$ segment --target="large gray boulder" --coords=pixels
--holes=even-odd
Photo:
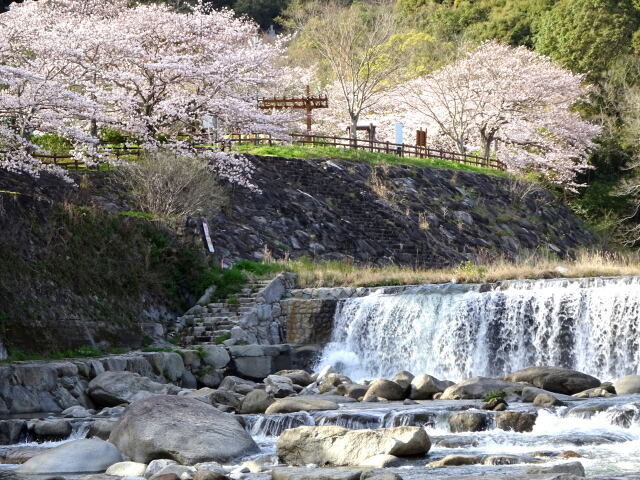
[[[428,400],[432,399],[434,394],[437,393],[444,392],[449,386],[453,385],[453,382],[437,380],[437,378],[427,374],[420,374],[413,378],[410,385],[410,393],[409,398],[415,400]]]
[[[277,455],[281,460],[290,465],[302,465],[315,464],[321,466],[338,466],[361,465],[371,458],[377,455],[389,455],[400,456],[419,455],[427,453],[431,445],[429,438],[424,429],[419,427],[406,427],[386,428],[374,430],[349,430],[341,427],[327,426],[319,427],[302,427],[286,430],[279,437],[277,443]]]
[[[216,345],[201,345],[202,351],[202,360],[205,364],[210,366],[216,369],[221,369],[227,366],[231,359],[230,355],[224,347]]]
[[[278,375],[268,375],[264,381],[265,385],[265,389],[267,393],[272,395],[277,398],[281,398],[286,397],[295,393],[295,389],[293,383],[291,379],[287,377]]]
[[[150,379],[131,372],[125,372],[107,371],[97,376],[89,383],[87,392],[93,402],[100,407],[111,407],[130,402],[144,394],[155,394],[159,395],[176,394],[181,388],[170,384],[161,384]]]
[[[363,401],[368,401],[374,398],[383,398],[391,401],[402,400],[406,398],[406,390],[400,385],[392,381],[380,378],[380,379],[375,380],[370,384],[366,394],[365,395]]]
[[[640,394],[640,375],[628,375],[619,379],[614,382],[615,391],[619,395]]]
[[[258,447],[234,417],[223,413],[212,406],[195,399],[177,396],[155,396],[145,400],[132,403],[108,439],[133,461],[145,463],[157,458],[169,458],[186,465],[210,461],[225,462],[235,458],[259,451]]]
[[[19,467],[16,471],[25,474],[102,473],[111,465],[122,461],[122,455],[113,444],[97,439],[83,439],[60,445],[32,458]]]
[[[503,392],[508,395],[519,394],[526,385],[503,380],[483,377],[473,377],[457,384],[448,387],[444,391],[440,399],[447,400],[474,399],[483,399],[487,394],[495,392]]]
[[[295,397],[290,397],[277,400],[268,407],[265,413],[269,414],[282,413],[291,413],[301,411],[313,411],[336,410],[340,407],[338,404],[328,399],[322,398],[322,396],[299,396]]]
[[[256,389],[247,394],[242,401],[239,413],[244,414],[260,414],[265,412],[276,400],[264,390]]]
[[[541,367],[530,367],[507,375],[504,380],[511,382],[525,382],[547,391],[569,395],[577,393],[600,386],[601,382],[596,378],[580,372],[568,369],[556,367],[539,366]]]

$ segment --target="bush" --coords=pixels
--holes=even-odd
[[[164,220],[174,220],[190,216],[214,214],[224,202],[225,196],[223,187],[219,184],[218,179],[203,160],[192,157],[182,157],[166,151],[161,151],[156,153],[144,155],[139,161],[128,164],[118,171],[119,179],[133,195],[138,210]]]
[[[63,156],[69,154],[73,146],[69,140],[61,136],[52,134],[44,134],[40,135],[32,135],[31,141],[46,151],[49,155],[59,155]]]
[[[484,401],[484,402],[488,402],[494,399],[503,399],[507,396],[505,392],[490,392],[485,396]]]

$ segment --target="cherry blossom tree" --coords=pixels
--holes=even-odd
[[[201,3],[188,13],[179,13],[166,6],[146,4],[127,9],[127,0],[104,2],[96,0],[26,0],[0,17],[0,96],[1,137],[3,165],[33,172],[44,167],[34,155],[40,151],[31,141],[32,133],[54,133],[70,140],[74,146],[73,156],[96,160],[105,157],[96,146],[99,126],[110,126],[134,137],[148,149],[167,148],[182,153],[197,154],[182,135],[200,131],[204,116],[216,116],[223,131],[263,132],[285,137],[294,117],[284,112],[261,112],[255,99],[291,78],[276,64],[283,49],[283,40],[265,41],[255,24],[245,19],[236,19],[230,11],[207,10]],[[238,178],[232,157],[223,162],[220,155],[209,155],[211,161],[231,169],[228,179]]]
[[[585,100],[590,88],[584,85],[584,78],[556,65],[549,59],[523,47],[513,48],[495,41],[488,41],[464,55],[457,61],[435,72],[404,85],[400,95],[408,113],[422,119],[437,135],[446,136],[461,154],[478,149],[486,159],[494,154],[513,171],[532,169],[543,173],[553,182],[573,190],[577,185],[573,182],[576,174],[589,168],[586,158],[594,137],[600,133],[600,127],[583,120],[574,109],[575,105]]]

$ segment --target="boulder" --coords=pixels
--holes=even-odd
[[[226,376],[221,382],[218,388],[233,391],[245,395],[256,388],[257,383],[234,376]]]
[[[72,426],[68,421],[59,419],[54,419],[50,420],[39,420],[34,422],[31,429],[37,438],[50,440],[57,439],[57,440],[66,439],[72,433]]]
[[[364,397],[363,401],[368,401],[373,398],[383,398],[391,401],[402,400],[406,397],[405,389],[400,385],[392,381],[381,378],[373,381],[370,385]]]
[[[175,465],[177,461],[169,459],[157,459],[151,461],[148,465],[144,474],[144,477],[149,478],[157,474],[166,467],[170,465]]]
[[[295,391],[292,380],[288,377],[276,375],[270,375],[266,377],[264,382],[266,387],[265,389],[267,393],[272,395],[277,398],[282,398],[286,397],[295,393]]]
[[[61,413],[66,418],[86,418],[91,416],[96,411],[91,411],[79,405],[68,408]]]
[[[335,410],[339,408],[338,404],[330,400],[325,399],[320,396],[299,396],[295,397],[290,397],[277,400],[266,409],[265,413],[269,414],[280,413],[291,413],[301,411],[312,411]]]
[[[566,404],[558,399],[554,396],[550,394],[545,393],[541,393],[536,396],[533,401],[533,405],[537,407],[550,408],[556,406],[566,406]]]
[[[528,386],[522,389],[521,396],[523,402],[533,402],[538,395],[543,394],[551,395],[558,400],[563,401],[561,402],[575,400],[575,397],[571,397],[570,395],[566,395],[557,393],[550,392],[536,387]]]
[[[364,474],[362,470],[347,469],[339,468],[317,468],[297,467],[299,468],[289,467],[283,468],[279,467],[272,470],[272,480],[360,480]]]
[[[578,477],[585,477],[585,470],[581,462],[576,461],[561,463],[551,466],[530,467],[527,471],[528,474],[567,474],[574,475]]]
[[[366,393],[369,387],[364,385],[358,384],[345,384],[338,387],[338,393],[346,397],[356,400],[358,400],[366,395]]]
[[[92,422],[89,428],[88,437],[96,437],[107,441],[113,429],[118,421],[102,419]]]
[[[475,432],[487,430],[488,426],[488,419],[487,414],[478,412],[461,412],[459,413],[454,413],[449,416],[448,421],[451,432],[455,433],[464,432]]]
[[[119,423],[110,435],[110,441],[132,460],[145,463],[157,458],[169,458],[183,464],[192,465],[196,463],[210,461],[224,462],[245,455],[259,451],[255,443],[233,416],[225,414],[201,401],[183,396],[156,396],[134,403],[129,407]]]
[[[508,406],[504,399],[499,397],[492,398],[481,406],[481,409],[485,410],[494,411],[505,411]]]
[[[373,470],[369,470],[371,471],[366,471],[362,473],[359,480],[404,480],[401,476],[396,473],[387,471]]]
[[[596,378],[580,372],[568,369],[557,367],[550,367],[542,366],[540,367],[531,367],[512,373],[504,378],[506,381],[515,382],[525,382],[548,391],[558,393],[569,395],[600,386],[601,382]]]
[[[604,398],[616,396],[615,394],[610,392],[607,388],[599,387],[589,389],[572,395],[573,397],[582,399],[587,398]]]
[[[154,475],[150,477],[150,480],[162,480],[169,477],[168,476],[174,475],[180,480],[185,480],[192,479],[197,470],[195,467],[175,464],[171,464],[164,467]]]
[[[18,443],[24,432],[26,432],[27,424],[24,420],[13,419],[11,420],[0,420],[0,445],[9,445]]]
[[[616,380],[614,383],[615,390],[618,395],[640,394],[640,375],[628,375]]]
[[[326,393],[332,391],[337,387],[342,384],[350,384],[355,383],[348,377],[335,373],[329,373],[322,377],[318,384],[318,391],[321,393]]]
[[[414,375],[407,371],[402,371],[397,373],[391,380],[399,385],[407,392],[408,392],[410,386],[413,379],[414,379]]]
[[[447,388],[453,384],[453,382],[447,381],[441,381],[431,375],[421,374],[413,378],[410,385],[410,392],[409,397],[414,400],[428,400],[432,399],[434,394],[442,392]]]
[[[503,392],[508,395],[519,394],[526,385],[502,380],[484,377],[473,377],[457,384],[451,385],[445,389],[440,399],[445,400],[476,399],[484,399],[489,393],[498,392]]]
[[[230,362],[231,358],[226,348],[216,345],[201,345],[201,356],[203,363],[215,369],[221,369],[227,366]]]
[[[60,445],[32,458],[19,467],[16,472],[23,474],[96,473],[103,473],[109,466],[122,461],[122,455],[113,444],[97,439],[82,439]]]
[[[110,407],[133,401],[136,396],[141,393],[164,395],[171,394],[175,394],[181,389],[173,385],[163,384],[155,382],[150,379],[131,372],[125,372],[107,371],[97,376],[89,383],[87,392],[93,402],[100,407]]]
[[[256,389],[247,394],[242,401],[239,413],[244,414],[260,414],[265,412],[276,400],[264,390]]]
[[[194,392],[190,392],[184,396],[199,400],[210,405],[219,405],[217,404],[227,405],[237,410],[240,406],[240,401],[236,394],[227,390],[206,388],[202,388]]]
[[[142,477],[146,473],[147,465],[143,463],[139,463],[135,462],[126,461],[113,464],[104,472],[108,475],[124,477]]]
[[[364,467],[381,468],[386,468],[391,467],[398,466],[401,461],[399,458],[393,455],[383,454],[379,454],[369,458],[362,462],[360,466]]]
[[[275,373],[275,375],[283,376],[289,378],[294,384],[299,385],[305,387],[311,384],[313,381],[310,374],[304,370],[283,370]]]
[[[224,472],[213,471],[207,470],[203,470],[201,471],[197,471],[193,476],[193,480],[228,480],[228,478]]]
[[[437,461],[431,462],[427,465],[433,467],[452,466],[456,466],[471,465],[478,464],[482,462],[482,456],[472,455],[450,454]]]
[[[534,413],[523,412],[507,411],[498,413],[496,417],[496,425],[500,430],[513,431],[520,433],[532,431],[538,415]]]
[[[406,427],[386,428],[374,430],[349,430],[341,427],[327,426],[318,427],[302,427],[286,430],[279,437],[277,443],[277,455],[281,460],[290,465],[305,465],[309,464],[339,466],[360,465],[368,459],[376,455],[418,455],[427,453],[431,445],[425,430],[419,427]]]

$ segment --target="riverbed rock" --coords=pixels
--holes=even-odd
[[[289,378],[294,384],[299,385],[305,387],[309,385],[313,382],[311,374],[304,370],[283,370],[275,373],[275,375],[283,376]]]
[[[239,413],[244,414],[260,414],[265,412],[276,400],[264,390],[256,389],[247,394],[242,401]]]
[[[181,389],[173,385],[159,383],[135,373],[120,371],[107,371],[94,378],[88,385],[87,393],[95,404],[100,407],[111,407],[130,402],[141,392],[160,395],[175,394]]]
[[[60,445],[32,458],[18,468],[16,472],[23,474],[93,473],[103,473],[110,465],[122,461],[122,455],[113,444],[97,439],[82,439]]]
[[[260,449],[233,416],[225,414],[213,407],[195,399],[177,396],[155,396],[145,400],[134,403],[129,407],[110,437],[110,441],[132,460],[145,463],[157,458],[168,458],[187,465],[209,461],[225,462],[240,456],[256,452]]]
[[[391,401],[402,400],[406,397],[405,389],[397,383],[392,381],[380,378],[375,380],[370,384],[366,394],[365,395],[363,401],[367,401],[372,398],[383,398]]]
[[[296,468],[288,467],[285,468],[279,467],[272,470],[272,480],[360,480],[364,474],[362,469],[326,468],[312,468],[300,467]]]
[[[627,375],[616,380],[614,383],[615,390],[618,395],[625,395],[636,394],[640,393],[640,375]]]
[[[589,389],[572,395],[573,397],[578,398],[605,398],[617,396],[615,394],[610,392],[607,388],[599,387],[594,387],[596,388]]]
[[[245,395],[257,387],[257,383],[250,380],[243,379],[235,376],[226,376],[221,382],[218,388],[233,391]]]
[[[532,431],[538,415],[534,413],[525,412],[505,411],[497,414],[496,419],[496,427],[502,430],[511,431],[520,433]]]
[[[516,382],[525,382],[548,391],[569,395],[600,386],[601,382],[596,378],[586,374],[573,370],[557,367],[552,367],[541,366],[537,367],[530,367],[510,374],[505,377],[505,381]]]
[[[155,459],[150,462],[147,467],[144,474],[144,478],[149,478],[158,473],[166,467],[170,465],[175,465],[177,462],[171,459]]]
[[[44,440],[60,440],[68,438],[72,431],[72,426],[68,421],[60,419],[48,419],[46,420],[39,420],[34,422],[31,427],[33,434],[38,438]]]
[[[208,404],[216,406],[221,404],[229,406],[235,410],[240,409],[240,402],[239,395],[229,391],[221,389],[202,388],[184,395],[189,398],[193,398]]]
[[[519,394],[526,385],[503,380],[484,377],[473,377],[460,383],[452,385],[445,389],[440,399],[445,400],[476,399],[482,399],[490,393],[499,392],[503,392],[508,395]]]
[[[453,385],[453,382],[447,381],[442,381],[428,374],[420,374],[413,378],[410,385],[410,392],[409,397],[414,400],[428,400],[432,399],[434,394],[444,392],[449,386]]]
[[[9,445],[18,443],[20,439],[27,429],[27,421],[16,419],[11,419],[9,420],[0,420],[0,445]]]
[[[359,480],[404,480],[399,474],[393,472],[381,470],[370,470],[368,471],[364,471],[361,476]]]
[[[400,456],[425,454],[430,448],[430,441],[425,430],[419,427],[406,427],[386,428],[374,430],[349,430],[341,427],[327,426],[318,427],[302,427],[286,430],[278,437],[277,448],[277,454],[281,460],[290,465],[305,465],[309,464],[338,466],[359,465],[371,457],[382,454]]]
[[[397,373],[391,380],[399,385],[404,389],[405,389],[405,393],[408,392],[412,381],[414,379],[414,375],[407,371],[404,370]]]
[[[352,399],[357,400],[364,397],[369,387],[364,385],[358,384],[344,384],[337,387],[337,389],[339,394]]]
[[[321,396],[299,396],[295,397],[290,397],[277,400],[266,409],[265,413],[269,414],[280,413],[291,413],[301,411],[313,411],[336,410],[340,407],[338,404]]]
[[[478,464],[482,462],[482,457],[475,455],[450,454],[437,461],[434,461],[427,464],[427,466],[435,467],[452,466],[456,466],[471,465]]]
[[[294,385],[291,379],[287,377],[283,376],[275,375],[268,375],[264,381],[266,387],[265,389],[267,393],[272,395],[277,398],[282,398],[286,397],[295,393]]]
[[[215,369],[221,369],[227,366],[230,362],[231,358],[226,348],[216,345],[201,345],[202,353],[201,355],[203,363]]]
[[[401,461],[399,458],[393,455],[383,454],[379,454],[369,458],[363,461],[360,466],[364,467],[381,468],[385,468],[397,466]]]
[[[336,373],[328,373],[319,381],[318,386],[318,391],[321,393],[326,393],[336,389],[337,386],[341,384],[350,384],[354,383],[350,378],[340,374]]]
[[[478,412],[461,412],[459,413],[454,413],[449,416],[448,421],[450,429],[453,433],[466,432],[477,432],[487,430],[488,426],[488,419],[487,414]]]
[[[574,475],[580,477],[585,477],[585,470],[581,462],[577,461],[572,461],[558,464],[551,466],[546,466],[532,467],[527,470],[527,474],[547,474],[551,473],[568,474]]]
[[[536,396],[533,401],[533,406],[545,408],[549,408],[557,406],[566,406],[566,404],[558,399],[554,396],[550,394],[546,393],[541,393]]]
[[[124,477],[140,477],[144,476],[147,468],[147,464],[128,461],[123,462],[119,462],[112,465],[108,467],[105,473],[108,475]]]
[[[507,409],[508,405],[503,398],[499,397],[492,398],[481,406],[481,409],[485,410],[494,411],[502,411]]]

